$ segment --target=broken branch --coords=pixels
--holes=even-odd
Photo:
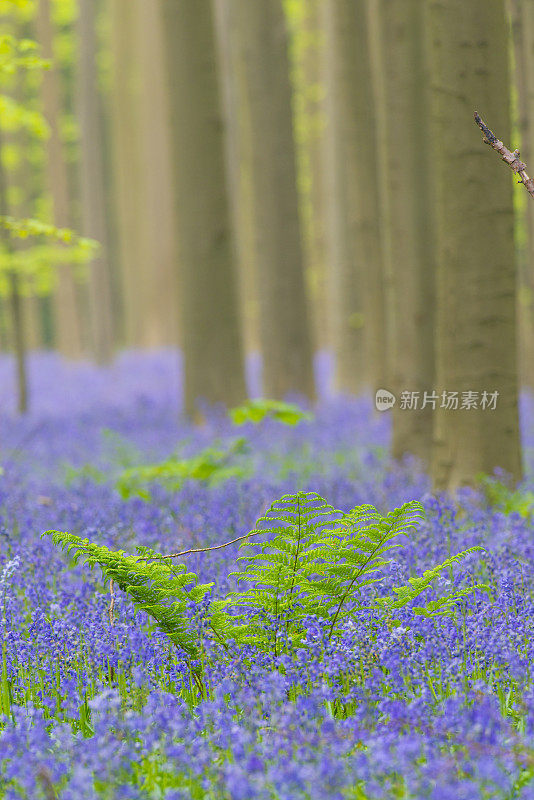
[[[481,118],[479,114],[475,111],[474,116],[475,122],[484,134],[484,142],[500,153],[502,160],[508,164],[514,173],[518,174],[520,178],[519,182],[523,184],[531,196],[534,197],[534,179],[529,176],[526,171],[526,165],[519,159],[520,150],[511,151],[500,141]]]

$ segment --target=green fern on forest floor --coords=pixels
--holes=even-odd
[[[122,472],[116,482],[116,487],[123,499],[138,496],[148,501],[153,500],[149,484],[159,484],[169,491],[178,491],[186,480],[195,480],[215,485],[231,478],[245,479],[248,475],[250,469],[246,463],[232,463],[235,456],[240,456],[247,452],[247,439],[240,437],[229,444],[225,450],[212,447],[206,448],[194,456],[181,459],[173,456],[159,463],[130,467]]]
[[[172,565],[169,558],[139,546],[137,557],[110,550],[68,533],[47,530],[55,543],[74,554],[75,562],[83,557],[91,567],[98,564],[106,577],[130,595],[138,609],[145,611],[185,654],[196,680],[200,682],[200,668],[194,665],[203,655],[203,643],[187,615],[188,604],[207,600],[206,613],[207,630],[212,639],[226,648],[230,642],[253,645],[276,656],[300,644],[305,633],[305,619],[313,615],[327,620],[330,637],[337,635],[350,615],[363,608],[375,608],[391,618],[391,612],[410,604],[446,569],[465,556],[484,548],[474,547],[455,555],[394,591],[394,595],[372,598],[365,606],[361,590],[381,581],[380,572],[390,561],[385,555],[400,544],[398,537],[409,534],[424,517],[422,504],[412,501],[383,516],[372,505],[362,505],[346,513],[332,507],[318,494],[301,492],[284,496],[274,503],[249,534],[241,538],[239,561],[244,561],[244,570],[232,573],[239,587],[245,581],[249,586],[232,592],[222,599],[205,598],[214,584],[198,584],[196,575],[187,571],[184,564]],[[456,603],[475,589],[487,587],[478,584],[411,610],[426,616],[452,613]],[[184,556],[191,552],[209,552],[213,547],[185,552],[175,555]]]
[[[258,424],[268,417],[283,424],[293,426],[302,421],[309,421],[313,419],[313,414],[303,411],[300,407],[294,404],[282,401],[260,398],[248,400],[243,404],[230,410],[229,413],[233,423],[238,426],[248,423]]]

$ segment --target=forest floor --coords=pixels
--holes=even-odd
[[[290,426],[271,418],[237,427],[223,411],[207,410],[204,424],[195,428],[179,420],[180,374],[174,353],[126,354],[108,368],[66,364],[52,354],[34,355],[30,363],[31,411],[22,419],[15,414],[12,359],[0,359],[0,800],[186,799],[239,800],[336,800],[534,798],[534,401],[522,397],[522,424],[528,476],[516,492],[495,480],[479,491],[463,490],[456,500],[431,494],[429,482],[413,460],[393,463],[388,456],[389,418],[374,412],[371,399],[332,398],[327,389],[330,362],[323,353],[317,365],[321,399],[311,418]],[[305,638],[273,651],[250,644],[202,650],[202,686],[192,680],[191,664],[128,595],[81,561],[76,564],[43,533],[53,528],[131,555],[139,545],[163,554],[217,545],[247,534],[275,500],[300,491],[315,492],[342,512],[371,503],[382,515],[410,501],[422,502],[426,518],[388,556],[375,584],[361,595],[371,604],[355,610],[334,638],[328,635],[322,618],[305,618]],[[456,553],[483,546],[439,575],[416,603],[436,601],[452,591],[465,593],[446,615],[423,616],[408,603],[387,624],[371,603]],[[187,555],[187,567],[220,598],[236,588],[231,574],[240,555],[237,544],[215,551]],[[187,620],[202,633],[206,606],[190,604]],[[249,386],[258,388],[258,364],[249,367]]]

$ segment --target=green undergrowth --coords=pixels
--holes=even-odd
[[[106,580],[112,581],[131,598],[137,609],[144,611],[183,653],[199,686],[203,686],[204,635],[221,647],[221,658],[232,643],[251,645],[276,657],[302,646],[308,617],[319,617],[327,621],[329,638],[338,636],[351,616],[365,608],[374,609],[396,626],[395,612],[413,603],[442,573],[464,557],[483,548],[474,547],[457,554],[393,590],[391,594],[371,597],[363,590],[382,581],[381,572],[390,562],[389,553],[402,544],[398,538],[411,532],[425,515],[420,503],[412,501],[384,515],[371,505],[358,506],[346,513],[336,509],[315,493],[299,493],[279,498],[257,522],[257,526],[244,537],[239,547],[241,569],[231,573],[238,588],[222,598],[213,597],[213,583],[199,584],[196,576],[186,566],[144,547],[138,547],[136,556],[113,550],[66,532],[48,531],[44,534],[72,555],[75,562],[82,560],[91,567],[99,565]],[[479,584],[411,608],[414,614],[430,617],[454,613],[457,603],[476,589],[490,590],[485,584]],[[199,604],[205,601],[206,632],[201,637],[186,614],[191,603]]]

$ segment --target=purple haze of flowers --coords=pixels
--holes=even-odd
[[[411,460],[398,465],[388,460],[389,415],[374,416],[370,399],[332,398],[326,387],[332,364],[324,353],[317,360],[322,398],[313,420],[289,429],[271,421],[240,430],[250,441],[251,476],[212,487],[190,481],[175,492],[157,488],[149,502],[137,497],[122,501],[112,481],[123,466],[167,457],[174,452],[193,454],[217,440],[224,444],[238,435],[224,414],[209,411],[204,427],[195,430],[177,417],[180,369],[174,353],[126,354],[108,369],[66,364],[52,354],[31,356],[32,412],[24,420],[14,416],[10,358],[0,358],[0,524],[0,799],[192,798],[371,799],[532,798],[534,790],[534,692],[531,679],[534,660],[534,544],[532,517],[495,511],[478,492],[464,492],[461,509],[447,498],[430,495],[428,479]],[[384,594],[453,553],[481,543],[488,550],[483,559],[475,555],[428,590],[425,599],[436,598],[450,582],[460,589],[482,579],[493,591],[468,598],[455,616],[427,620],[404,608],[397,616],[397,625],[384,625],[373,610],[360,609],[337,640],[329,641],[323,619],[307,619],[305,644],[279,660],[248,647],[231,648],[222,660],[214,644],[205,642],[207,696],[201,699],[182,656],[117,587],[112,621],[109,588],[98,573],[70,563],[40,532],[55,527],[132,554],[139,543],[165,552],[219,543],[245,533],[275,498],[298,489],[317,491],[339,509],[369,502],[384,511],[412,499],[422,499],[428,517],[384,571],[380,592]],[[215,581],[214,595],[227,593],[237,554],[235,546],[187,560],[201,581]],[[529,463],[534,451],[534,403],[526,396],[522,400],[522,425]],[[191,624],[203,630],[202,607],[190,607]],[[249,376],[258,391],[258,364]],[[85,464],[102,471],[103,477],[90,472]],[[532,470],[523,485],[532,488]]]

